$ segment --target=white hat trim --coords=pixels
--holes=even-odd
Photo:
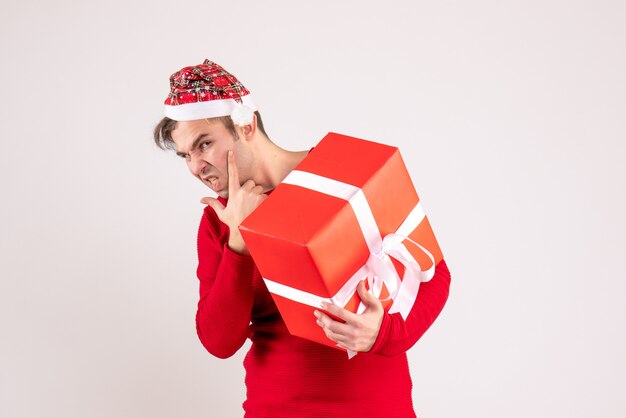
[[[240,106],[238,102],[233,99],[229,98],[227,99],[213,100],[201,102],[196,102],[178,105],[165,105],[165,116],[176,121],[183,121],[198,120],[208,118],[226,116],[230,116],[235,109]],[[258,110],[258,107],[252,98],[250,94],[241,97],[243,104],[254,111]]]

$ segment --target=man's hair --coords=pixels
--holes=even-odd
[[[178,121],[165,117],[155,126],[154,133],[154,140],[157,146],[163,150],[170,149],[175,149],[175,145],[171,135],[172,132],[176,127]],[[221,122],[233,136],[236,139],[238,139],[238,135],[232,119],[230,116],[221,116],[223,117],[208,118],[209,121],[214,122],[214,121]],[[261,133],[267,137],[263,124],[260,113],[256,110],[255,113],[257,120],[257,126]]]

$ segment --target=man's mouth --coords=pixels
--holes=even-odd
[[[209,176],[202,179],[205,181],[203,182],[208,183],[208,184],[211,189],[217,192],[218,191],[217,189],[219,186],[218,177],[216,176]]]

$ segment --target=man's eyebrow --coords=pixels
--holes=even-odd
[[[190,152],[191,152],[196,149],[199,143],[203,139],[208,135],[207,133],[203,133],[199,135],[194,140],[191,146]],[[185,157],[186,154],[178,151],[175,154],[181,157]]]

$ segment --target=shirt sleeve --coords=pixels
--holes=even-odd
[[[385,312],[377,340],[369,352],[385,356],[394,356],[404,353],[415,344],[433,323],[442,310],[448,298],[451,276],[445,260],[441,260],[436,266],[434,275],[430,281],[421,283],[415,302],[405,321],[399,313],[390,314]]]
[[[226,358],[235,354],[244,343],[249,334],[249,328],[254,297],[252,283],[255,266],[251,256],[239,254],[228,247],[228,227],[222,224],[212,208],[207,207],[202,217],[198,232],[198,261],[197,276],[199,280],[199,299],[196,316],[196,327],[199,338],[205,348],[213,355],[220,358]]]

